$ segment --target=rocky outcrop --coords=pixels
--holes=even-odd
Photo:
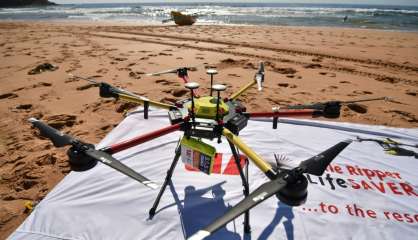
[[[7,1],[1,1],[0,4],[0,8],[11,7],[18,7],[35,6],[43,6],[56,5],[56,4],[47,0],[9,0]]]

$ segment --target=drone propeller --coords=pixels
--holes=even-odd
[[[177,68],[169,69],[163,71],[152,73],[148,73],[145,75],[150,76],[160,76],[161,74],[174,73],[178,73],[180,71],[186,69],[184,70],[192,71],[196,71],[197,66],[188,66],[186,67],[181,67]]]
[[[332,160],[352,142],[350,139],[337,144],[321,153],[302,162],[299,166],[288,171],[284,171],[278,174],[276,178],[263,184],[236,205],[228,210],[225,214],[217,219],[202,230],[200,230],[189,238],[189,240],[200,240],[206,238],[219,229],[245,212],[267,199],[276,194],[282,202],[284,197],[300,197],[303,201],[299,201],[295,206],[303,203],[307,196],[307,181],[303,174],[307,173],[315,175],[321,175]],[[290,199],[290,203],[295,199]]]
[[[327,167],[335,157],[349,145],[352,141],[353,140],[346,140],[348,141],[343,141],[339,143],[319,154],[310,158],[307,160],[301,162],[299,166],[305,174],[306,173],[314,175],[319,176],[323,174]]]
[[[32,123],[35,127],[39,129],[41,136],[43,136],[50,139],[55,147],[62,147],[67,145],[71,145],[73,142],[77,142],[78,140],[70,136],[65,134],[50,126],[37,119],[33,118],[29,118],[28,121]]]
[[[262,62],[260,62],[260,65],[258,71],[255,76],[255,80],[257,81],[258,89],[258,91],[261,91],[262,89],[262,84],[264,81],[264,74],[265,72],[264,67],[264,63]]]
[[[176,68],[165,70],[158,72],[145,74],[148,76],[158,76],[163,74],[174,73],[178,74],[186,70],[190,71],[194,71],[199,67],[203,65],[206,65],[206,63],[202,63],[204,64],[200,64],[192,66],[184,66]]]
[[[135,171],[122,163],[108,154],[100,150],[96,150],[92,144],[83,143],[83,142],[77,139],[63,133],[39,120],[34,118],[29,118],[29,122],[33,123],[33,126],[39,129],[41,135],[51,140],[56,147],[63,147],[67,145],[71,145],[73,147],[68,151],[71,163],[71,158],[78,158],[72,161],[79,166],[76,167],[79,167],[84,164],[89,164],[89,167],[94,167],[95,163],[99,161],[108,166],[138,181],[148,187],[154,189],[158,188],[158,185]],[[80,162],[84,160],[91,162],[87,163]],[[83,170],[88,170],[86,169],[79,168]]]

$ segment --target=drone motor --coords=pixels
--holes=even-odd
[[[86,171],[92,168],[96,165],[98,161],[95,159],[83,153],[84,150],[82,148],[86,145],[79,147],[74,147],[74,146],[68,149],[67,154],[69,158],[69,162],[70,164],[71,170],[76,171]],[[94,145],[90,144],[89,145],[94,148]]]
[[[276,194],[276,197],[281,201],[286,204],[290,206],[299,206],[305,203],[308,194],[307,189],[308,183],[307,178],[303,175],[301,174],[297,176],[295,181],[289,183]]]

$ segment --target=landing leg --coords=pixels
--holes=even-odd
[[[228,140],[231,150],[235,160],[235,162],[239,171],[242,182],[243,188],[244,188],[243,191],[245,197],[247,197],[249,194],[248,175],[248,162],[246,162],[246,174],[244,174],[244,172],[241,166],[240,161],[240,157],[235,147],[232,142]],[[249,210],[245,212],[244,219],[244,232],[246,233],[250,233],[251,231],[251,229],[249,221]]]
[[[181,153],[181,148],[179,144],[175,152],[175,156],[168,171],[164,182],[158,194],[157,198],[156,198],[152,207],[149,211],[149,215],[150,219],[155,215],[158,205],[163,194],[166,188],[166,187],[170,181],[174,170],[180,157]]]

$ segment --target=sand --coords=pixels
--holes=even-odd
[[[208,93],[209,81],[203,64],[217,67],[219,74],[215,76],[215,82],[225,84],[228,88],[224,96],[230,95],[252,79],[259,62],[266,61],[266,75],[265,88],[261,94],[254,87],[241,97],[250,111],[269,111],[275,106],[331,100],[353,100],[374,97],[390,96],[394,100],[364,103],[362,109],[368,109],[366,114],[344,107],[339,121],[410,128],[418,128],[418,33],[350,29],[255,26],[214,26],[198,25],[186,27],[166,26],[134,26],[130,25],[57,23],[0,22],[0,47],[1,51],[0,72],[0,209],[0,239],[7,237],[29,214],[24,212],[24,200],[40,201],[69,171],[65,149],[55,149],[49,141],[39,138],[26,120],[30,117],[41,118],[64,131],[88,142],[97,143],[123,119],[123,110],[132,106],[109,99],[99,98],[98,89],[85,81],[69,78],[68,73],[92,78],[119,86],[158,101],[171,102],[188,97],[181,81],[174,74],[151,77],[143,74],[183,66],[198,66],[196,71],[189,72],[190,79],[201,83],[201,93]],[[44,62],[59,67],[54,71],[47,71],[32,75],[27,73]]]

